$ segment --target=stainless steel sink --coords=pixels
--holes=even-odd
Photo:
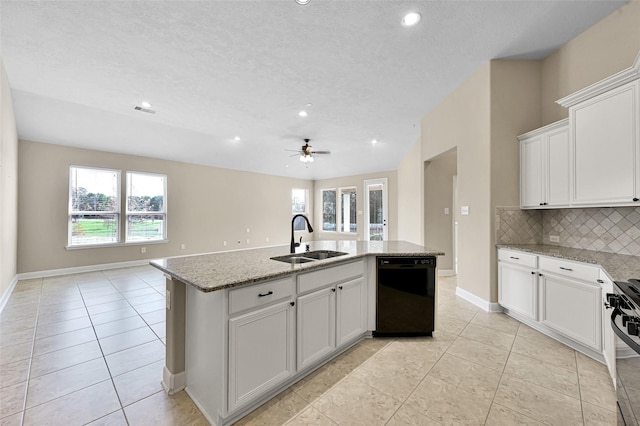
[[[272,257],[270,259],[287,263],[297,264],[311,262],[317,260],[321,260],[339,256],[347,255],[349,253],[326,250],[317,250],[308,252]]]

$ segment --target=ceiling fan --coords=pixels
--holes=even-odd
[[[307,163],[308,162],[313,162],[315,158],[311,155],[320,154],[329,154],[332,152],[328,151],[312,150],[313,147],[309,145],[310,139],[306,138],[302,140],[306,143],[298,150],[287,150],[290,151],[294,151],[297,153],[291,156],[300,156],[300,161]]]

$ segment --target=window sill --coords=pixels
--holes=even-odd
[[[139,241],[124,243],[116,243],[94,244],[66,246],[65,249],[70,251],[77,250],[85,249],[108,248],[118,247],[137,246],[143,245],[166,244],[170,240],[166,239],[164,240],[159,240]]]

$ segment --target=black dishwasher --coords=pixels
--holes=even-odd
[[[430,336],[434,330],[436,270],[436,257],[429,256],[421,257],[377,257],[377,296],[376,329],[372,335],[376,336]]]

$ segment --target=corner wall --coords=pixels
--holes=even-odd
[[[640,1],[632,0],[573,39],[545,58],[542,64],[542,126],[568,117],[568,110],[555,103],[555,101],[631,66],[640,51]]]
[[[17,181],[18,167],[18,144],[16,124],[9,84],[4,66],[0,57],[0,309],[3,303],[1,303],[17,274],[18,204],[18,185]]]
[[[24,273],[209,252],[288,244],[290,240],[291,213],[291,188],[305,188],[313,195],[313,181],[308,181],[204,166],[27,141],[19,141],[19,176],[18,273]],[[167,202],[167,243],[144,244],[147,253],[141,254],[141,244],[67,250],[69,165],[80,165],[138,171],[166,174],[168,187]],[[313,213],[313,198],[308,210]],[[187,249],[181,250],[181,244],[185,244]]]
[[[398,239],[414,243],[420,245],[424,245],[424,231],[423,227],[424,223],[424,209],[423,198],[424,194],[422,185],[424,168],[421,153],[422,146],[420,140],[418,140],[403,160],[399,167],[397,172],[398,184],[397,193],[398,215],[398,225],[397,227]]]

